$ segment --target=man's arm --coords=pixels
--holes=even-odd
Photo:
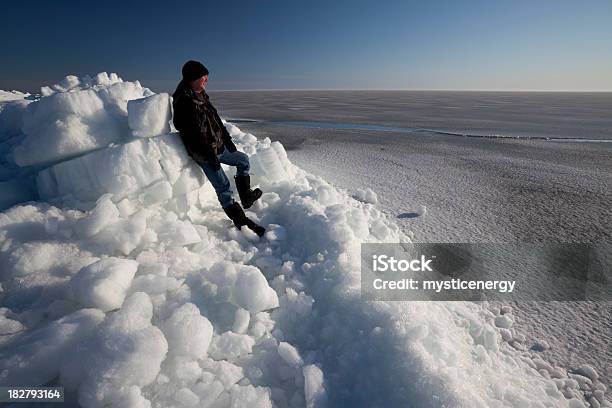
[[[222,132],[222,138],[225,146],[229,152],[233,152],[237,151],[237,149],[230,136],[217,111],[211,103],[210,105],[212,108],[213,113],[215,116],[216,121],[220,124]]]
[[[231,137],[224,125],[223,128],[223,136],[222,136],[224,143],[225,146],[229,152],[236,152],[237,148],[233,142]]]

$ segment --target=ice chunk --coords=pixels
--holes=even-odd
[[[234,322],[232,327],[232,331],[239,334],[244,334],[247,330],[249,325],[250,319],[250,314],[247,310],[240,308],[236,308]]]
[[[125,217],[126,218],[128,217],[137,211],[137,203],[127,198],[125,198],[120,201],[116,205],[118,210],[121,217]]]
[[[591,366],[587,364],[583,364],[573,371],[575,372],[575,373],[588,378],[592,381],[596,381],[599,379],[599,375],[595,369]]]
[[[182,407],[191,407],[197,405],[200,401],[198,396],[188,388],[184,387],[177,391],[175,395],[175,401]]]
[[[325,406],[326,400],[326,391],[324,385],[323,373],[320,368],[312,364],[304,367],[302,371],[304,376],[304,391],[307,408],[316,408]]]
[[[0,90],[0,102],[4,102],[23,99],[24,98],[30,95],[29,93],[24,93],[15,90],[11,91]]]
[[[95,84],[100,85],[107,85],[105,86],[111,85],[117,82],[121,81],[121,79],[115,73],[111,73],[110,75],[106,72],[100,72],[95,76],[93,80]]]
[[[159,182],[175,180],[180,176],[183,168],[193,165],[186,153],[183,145],[177,133],[156,138],[147,138],[112,147],[57,164],[40,172],[37,179],[39,193],[42,199],[49,200],[65,197],[76,201],[85,202],[95,201],[104,193],[113,193],[113,201],[119,201]],[[147,192],[151,197],[164,199],[173,193],[167,184],[159,184],[160,192]],[[199,187],[200,182],[197,178],[193,183],[184,182],[187,189]],[[198,177],[195,173],[185,173],[191,176]]]
[[[107,108],[113,112],[122,116],[128,116],[128,103],[132,100],[141,98],[148,95],[150,91],[146,88],[143,88],[139,82],[135,81],[136,82],[118,82],[103,88],[98,93]]]
[[[269,389],[262,387],[255,387],[250,385],[246,386],[240,386],[236,385],[231,390],[231,408],[241,408],[245,407],[254,408],[272,408],[272,403],[270,397],[270,393]]]
[[[133,215],[128,219],[122,219],[108,226],[103,230],[92,238],[91,241],[95,242],[109,254],[120,253],[124,255],[129,255],[134,249],[138,247],[145,236],[146,230],[146,215],[142,209]]]
[[[298,351],[291,344],[284,342],[280,342],[278,346],[278,352],[282,359],[290,366],[296,368],[304,364]]]
[[[97,200],[95,208],[85,217],[79,220],[77,224],[77,229],[82,236],[89,237],[97,234],[109,225],[118,221],[119,217],[119,211],[111,199],[112,195],[110,194],[105,194]]]
[[[287,176],[292,177],[295,175],[295,168],[288,158],[288,157],[283,145],[280,142],[276,141],[270,144],[270,146],[275,152],[280,162],[284,169]]]
[[[170,347],[171,353],[178,356],[185,356],[200,359],[206,356],[213,334],[213,329],[212,325],[208,319],[200,314],[199,308],[191,303],[186,303],[174,311],[172,315],[161,324],[161,328],[165,335]]]
[[[71,92],[57,93],[29,104],[23,118],[23,125],[22,129],[25,137],[15,148],[13,153],[15,162],[20,166],[24,166],[47,163],[72,157],[122,140],[121,123],[106,110],[102,100],[95,91],[90,89]]]
[[[26,329],[19,321],[8,318],[4,315],[3,309],[0,309],[0,336],[4,336],[16,334]]]
[[[216,381],[220,382],[227,391],[236,383],[244,377],[244,373],[241,367],[224,360],[216,361],[208,359],[201,364],[204,370],[213,374]]]
[[[170,118],[170,96],[166,93],[160,93],[144,98],[129,101],[127,105],[128,115],[128,122],[133,135],[137,137],[151,137],[171,132],[169,124]]]
[[[138,386],[130,386],[119,388],[114,396],[111,396],[112,407],[117,408],[151,408],[151,402],[142,395],[142,391]]]
[[[41,328],[15,337],[0,350],[0,386],[41,386],[58,376],[61,360],[70,355],[75,344],[82,339],[87,337],[98,324],[104,319],[104,315],[101,311],[92,309],[83,309],[64,317]]]
[[[43,276],[55,275],[56,276],[64,276],[73,274],[77,272],[84,266],[96,260],[90,252],[82,250],[79,246],[73,243],[69,243],[53,241],[47,242],[43,241],[35,242],[27,242],[14,248],[4,260],[2,273],[5,278],[11,276],[17,277],[26,275],[35,276],[41,284],[43,281]]]
[[[229,331],[213,338],[209,351],[211,357],[217,360],[232,360],[244,355],[250,354],[255,343],[254,339],[251,336],[234,333]]]
[[[64,359],[61,369],[62,384],[69,389],[78,389],[79,403],[84,406],[114,406],[118,393],[132,386],[143,387],[153,382],[158,374],[168,349],[168,345],[161,331],[156,327],[151,325],[152,307],[150,299],[146,294],[139,292],[128,297],[120,310],[109,315],[88,340],[80,343],[68,358]]]
[[[533,344],[533,346],[531,346],[531,350],[539,352],[545,351],[549,349],[550,349],[550,345],[546,340],[538,339]]]
[[[366,216],[362,210],[358,208],[353,208],[347,215],[347,223],[350,227],[355,237],[361,240],[365,240],[369,234],[369,230],[368,221]]]
[[[495,317],[495,326],[500,327],[498,328],[510,329],[513,325],[513,321],[512,316],[508,314],[503,314],[505,315],[500,315]]]
[[[203,371],[197,360],[191,360],[191,357],[177,356],[170,351],[168,358],[164,362],[162,370],[166,376],[167,374],[170,381],[185,384],[192,384],[202,377]],[[170,349],[171,345],[169,345]]]
[[[233,293],[236,304],[252,313],[256,313],[261,311],[278,307],[279,303],[276,292],[269,286],[266,279],[257,267],[247,265],[240,268],[237,278]]]
[[[287,178],[287,174],[275,149],[271,147],[257,149],[257,153],[251,156],[250,159],[252,170],[254,178],[264,178],[271,182],[277,182]]]
[[[378,201],[378,197],[376,193],[371,189],[369,188],[364,189],[357,189],[353,195],[354,198],[360,201],[365,203],[376,204]]]
[[[180,286],[183,280],[178,280],[172,277],[165,276],[161,276],[154,274],[147,274],[145,275],[140,275],[135,277],[130,288],[130,292],[144,292],[150,295],[156,295],[163,294],[168,291],[172,291],[177,290]],[[161,266],[164,267],[163,263]]]
[[[215,380],[210,383],[199,382],[192,388],[195,393],[199,396],[200,400],[201,407],[206,408],[216,406],[221,407],[225,406],[221,402],[219,397],[224,391],[224,387],[220,382]]]
[[[230,286],[235,284],[237,276],[236,265],[231,262],[223,261],[218,262],[211,266],[207,274],[207,277],[211,283],[220,286]]]
[[[162,223],[155,229],[159,231],[158,235],[161,242],[171,246],[181,246],[188,245],[200,242],[201,238],[197,231],[192,223],[179,220],[169,220]]]
[[[7,138],[21,133],[21,129],[23,125],[23,118],[27,107],[32,101],[28,100],[17,100],[5,104],[0,111],[0,141],[7,139]]]
[[[378,219],[377,219],[372,222],[371,227],[371,232],[374,237],[378,239],[382,242],[386,242],[389,236],[392,236],[392,232],[388,226],[385,223]]]
[[[424,205],[420,205],[417,211],[416,212],[419,216],[423,216],[427,214],[427,207]]]
[[[145,188],[139,198],[142,203],[146,206],[148,206],[165,201],[171,198],[173,193],[173,189],[170,183],[165,180],[163,180]]]
[[[173,195],[178,196],[183,195],[200,188],[200,180],[198,172],[194,165],[189,165],[182,169],[177,179],[173,181]]]
[[[87,307],[93,307],[105,311],[117,309],[122,305],[129,287],[138,267],[138,263],[133,260],[109,257],[100,260],[80,270],[70,281],[70,285],[73,296],[78,302]]]
[[[69,75],[65,77],[59,82],[60,83],[54,85],[53,87],[56,91],[61,92],[65,92],[76,87],[80,84],[80,81],[78,77],[74,75]]]

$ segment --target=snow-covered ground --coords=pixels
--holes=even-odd
[[[283,142],[293,163],[358,197],[368,198],[361,190],[373,190],[369,195],[376,198],[378,208],[397,222],[403,232],[418,242],[608,242],[612,233],[611,212],[612,163],[608,144],[562,144],[538,141],[494,140],[340,129],[288,126],[262,121],[241,123],[242,129]],[[595,367],[608,387],[612,384],[612,302],[537,302],[519,291],[522,301],[509,304],[496,303],[490,305],[492,312],[506,305],[512,307],[514,336],[522,341],[510,340],[514,347],[526,350],[554,365],[574,369],[586,363]],[[232,98],[229,105],[224,95],[216,95],[216,101],[223,101],[224,110],[244,115],[251,101],[247,94],[242,105]],[[290,98],[279,92],[274,99],[280,104]],[[538,346],[541,342],[549,343],[547,349]],[[329,115],[345,110],[344,106]],[[520,280],[526,283],[532,275]]]
[[[463,407],[565,407],[610,406],[598,373],[587,365],[571,373],[508,345],[519,340],[511,330],[512,309],[492,310],[485,304],[461,302],[365,302],[360,299],[360,244],[364,242],[411,242],[394,221],[377,208],[376,197],[366,189],[350,194],[291,164],[282,145],[226,125],[239,149],[250,155],[253,180],[265,193],[247,213],[268,229],[264,238],[234,228],[219,206],[213,190],[198,167],[189,160],[178,137],[170,128],[170,100],[166,94],[155,94],[137,82],[123,82],[117,75],[102,73],[92,78],[67,77],[55,86],[43,89],[40,96],[29,96],[3,104],[0,112],[1,196],[5,211],[0,214],[0,385],[64,385],[71,403],[87,407],[270,407],[376,406]]]

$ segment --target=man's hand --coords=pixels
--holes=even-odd
[[[229,152],[232,153],[237,151],[237,149],[230,135],[225,126],[223,126],[222,129],[222,137],[224,145]]]
[[[206,164],[211,166],[215,171],[219,171],[221,169],[221,165],[216,155],[212,155],[208,160],[205,160],[203,156],[197,153],[193,153],[192,157],[196,163],[200,164]]]
[[[215,158],[213,162],[209,163],[211,166],[215,171],[219,171],[221,169],[221,165],[219,161],[215,155]]]

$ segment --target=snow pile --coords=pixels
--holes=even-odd
[[[353,197],[358,200],[365,203],[376,204],[378,201],[378,197],[376,193],[371,189],[369,188],[364,189],[358,189],[354,192]]]
[[[24,113],[22,130],[25,137],[16,147],[13,153],[15,163],[21,166],[25,166],[48,163],[73,157],[106,146],[111,143],[125,141],[126,131],[127,101],[151,95],[151,91],[143,87],[137,82],[124,82],[115,75],[109,76],[99,75],[93,80],[81,80],[73,76],[68,77],[52,90],[43,89],[44,97],[28,105]]]
[[[196,164],[188,160],[181,141],[176,133],[166,137],[154,138],[143,138],[127,143],[114,146],[56,164],[38,173],[37,184],[40,197],[45,200],[84,209],[88,208],[87,204],[108,193],[116,203],[129,196],[137,196],[142,204],[151,204],[158,201],[164,201],[175,196],[183,196],[198,187],[204,180]]]
[[[0,90],[0,103],[5,102],[23,99],[29,96],[31,95],[28,93],[23,93],[19,91],[14,90],[12,91],[8,91]]]
[[[203,178],[201,169],[191,163],[175,133],[165,133],[165,96],[127,103],[140,84],[120,82],[112,75],[98,75],[96,81],[71,77],[44,91],[35,111],[45,106],[49,115],[39,114],[41,130],[47,121],[56,121],[60,106],[72,106],[71,93],[82,100],[81,116],[66,121],[63,135],[50,128],[49,138],[77,141],[105,121],[118,125],[124,143],[83,151],[75,158],[60,149],[48,156],[60,162],[38,171],[37,184],[44,201],[17,205],[0,214],[0,378],[0,385],[62,384],[69,400],[85,407],[187,407],[460,406],[471,407],[584,406],[583,394],[566,391],[575,384],[567,378],[542,375],[542,368],[510,346],[502,338],[513,322],[510,317],[500,318],[478,304],[456,302],[363,302],[360,297],[360,243],[365,242],[408,242],[408,237],[372,204],[356,201],[340,190],[292,165],[281,143],[260,140],[228,123],[227,127],[238,148],[250,156],[253,182],[265,192],[247,214],[268,229],[261,239],[247,229],[237,230],[221,209],[211,185]],[[579,387],[590,387],[594,399],[603,399],[603,391],[594,373],[583,367]]]
[[[583,406],[581,401],[587,400],[591,407],[607,406],[611,404],[605,399],[606,386],[600,379],[599,373],[591,366],[584,364],[569,370],[546,361],[537,354],[551,347],[546,340],[537,340],[529,350],[526,337],[522,334],[517,333],[514,329],[514,318],[512,308],[506,304],[495,311],[494,323],[499,329],[503,341],[516,350],[524,362],[537,371],[545,378],[553,380],[557,388],[568,400],[573,401],[573,406]]]
[[[154,95],[149,89],[141,86],[139,82],[125,82],[115,74],[100,73],[94,77],[84,77],[68,76],[55,85],[41,88],[42,97],[23,99],[26,95],[13,92],[8,95],[4,90],[0,98],[0,161],[0,209],[5,209],[16,203],[39,198],[34,176],[44,167],[106,147],[113,143],[123,143],[148,130],[139,128],[133,134],[128,124],[128,101]],[[163,119],[158,105],[156,113],[160,114],[155,128],[159,131],[168,130],[160,123]],[[150,110],[137,109],[136,118],[151,114]],[[156,94],[157,99],[165,97]],[[164,117],[169,118],[169,111]]]

